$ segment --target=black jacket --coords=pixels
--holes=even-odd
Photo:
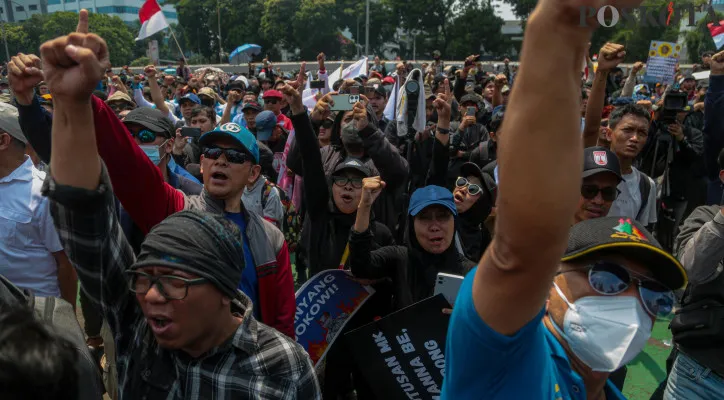
[[[656,179],[664,174],[666,163],[666,150],[667,146],[665,142],[659,142],[657,152],[657,143],[660,137],[670,138],[673,154],[673,158],[669,165],[669,191],[663,194],[675,198],[685,198],[690,184],[694,177],[700,176],[702,168],[701,164],[704,150],[702,132],[697,129],[693,129],[686,125],[683,126],[685,140],[678,142],[670,135],[662,123],[655,121],[650,124],[648,139],[640,155],[640,161],[639,170]],[[654,155],[656,159],[653,176],[651,173],[654,162]]]
[[[484,225],[485,221],[490,214],[494,202],[493,193],[494,181],[483,174],[484,191],[473,206],[465,212],[459,214],[456,218],[456,232],[460,241],[464,254],[469,260],[476,261],[480,259],[483,253],[492,240],[491,235]],[[433,159],[427,184],[432,185],[445,186],[447,181],[448,151],[447,146],[442,145],[436,138],[435,140]],[[455,183],[447,186],[452,192],[455,188]]]
[[[400,210],[400,198],[409,170],[407,161],[385,137],[383,133],[377,127],[377,120],[372,110],[368,105],[368,126],[358,133],[363,140],[364,154],[362,160],[371,171],[373,175],[379,175],[387,184],[387,188],[376,201],[373,210],[378,221],[386,225],[391,231],[395,230]],[[317,151],[321,153],[323,167],[325,176],[329,179],[337,165],[344,161],[347,155],[342,143],[340,134],[342,117],[344,113],[338,113],[333,126],[329,145],[319,149],[316,144]],[[302,163],[298,140],[293,140],[287,158],[287,166],[298,175],[303,176],[305,172]]]
[[[474,151],[479,148],[480,143],[490,140],[489,134],[485,126],[479,123],[469,127],[462,131],[459,128],[460,122],[453,122],[451,125],[451,133],[449,149],[450,157],[448,168],[448,186],[453,183],[460,173],[460,168],[465,162],[472,161],[472,156]],[[462,156],[458,158],[458,152],[463,152]]]
[[[377,279],[388,278],[392,280],[394,301],[393,309],[398,310],[424,299],[433,295],[437,273],[442,272],[460,275],[465,275],[475,265],[457,250],[454,240],[446,251],[438,255],[428,253],[421,248],[415,237],[412,218],[409,218],[406,242],[404,246],[387,246],[373,250],[373,234],[368,230],[362,233],[351,230],[350,241],[350,266],[354,276],[367,279]]]
[[[302,247],[306,253],[311,276],[325,269],[333,269],[338,267],[348,241],[349,232],[355,222],[355,214],[343,214],[336,207],[332,199],[330,177],[325,176],[317,139],[307,113],[293,115],[291,119],[294,126],[297,143],[302,157],[302,163],[305,173],[303,177],[304,187],[304,199],[306,206],[306,214],[302,231]],[[384,224],[373,222],[372,227],[375,237],[376,247],[394,244],[391,232]]]

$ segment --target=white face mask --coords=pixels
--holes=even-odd
[[[589,296],[578,299],[572,305],[567,299],[558,286],[554,283],[555,289],[569,307],[564,316],[563,332],[551,318],[552,325],[566,341],[574,355],[594,371],[611,372],[616,370],[628,363],[642,350],[651,334],[652,324],[651,319],[640,303],[637,298],[629,296]]]

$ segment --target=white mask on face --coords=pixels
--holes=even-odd
[[[569,307],[564,316],[563,332],[551,318],[552,325],[565,340],[575,356],[594,371],[611,372],[616,370],[630,362],[644,347],[651,334],[652,324],[651,319],[637,298],[629,296],[589,296],[578,299],[572,305],[567,299],[558,286],[554,283],[555,289]]]

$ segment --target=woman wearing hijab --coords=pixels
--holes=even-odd
[[[434,185],[429,185],[416,190],[411,196],[405,234],[405,242],[403,246],[386,246],[375,250],[372,246],[372,235],[369,221],[371,206],[386,184],[378,177],[364,179],[362,194],[357,213],[354,228],[350,236],[350,265],[352,272],[356,277],[368,279],[388,278],[392,280],[394,295],[393,309],[400,309],[433,295],[437,273],[442,272],[459,275],[464,275],[474,266],[457,247],[454,240],[458,213],[453,194],[446,188]],[[448,136],[449,132],[450,105],[447,100],[451,97],[448,89],[445,94],[440,94],[434,103],[439,115],[436,136]]]

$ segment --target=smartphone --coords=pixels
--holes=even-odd
[[[352,110],[355,103],[359,101],[359,95],[349,94],[339,94],[335,95],[330,95],[334,103],[330,108],[331,111],[347,111]]]
[[[471,106],[472,107],[467,107],[466,117],[467,116],[475,116],[476,112],[476,108]]]
[[[442,294],[451,306],[454,306],[455,300],[463,281],[464,277],[459,275],[443,273],[438,273],[437,276],[434,292],[435,295]]]
[[[310,88],[313,89],[324,89],[325,87],[325,81],[321,80],[314,80],[310,81]]]
[[[182,127],[181,131],[181,135],[184,137],[199,138],[201,135],[201,129],[199,128],[187,127]]]

